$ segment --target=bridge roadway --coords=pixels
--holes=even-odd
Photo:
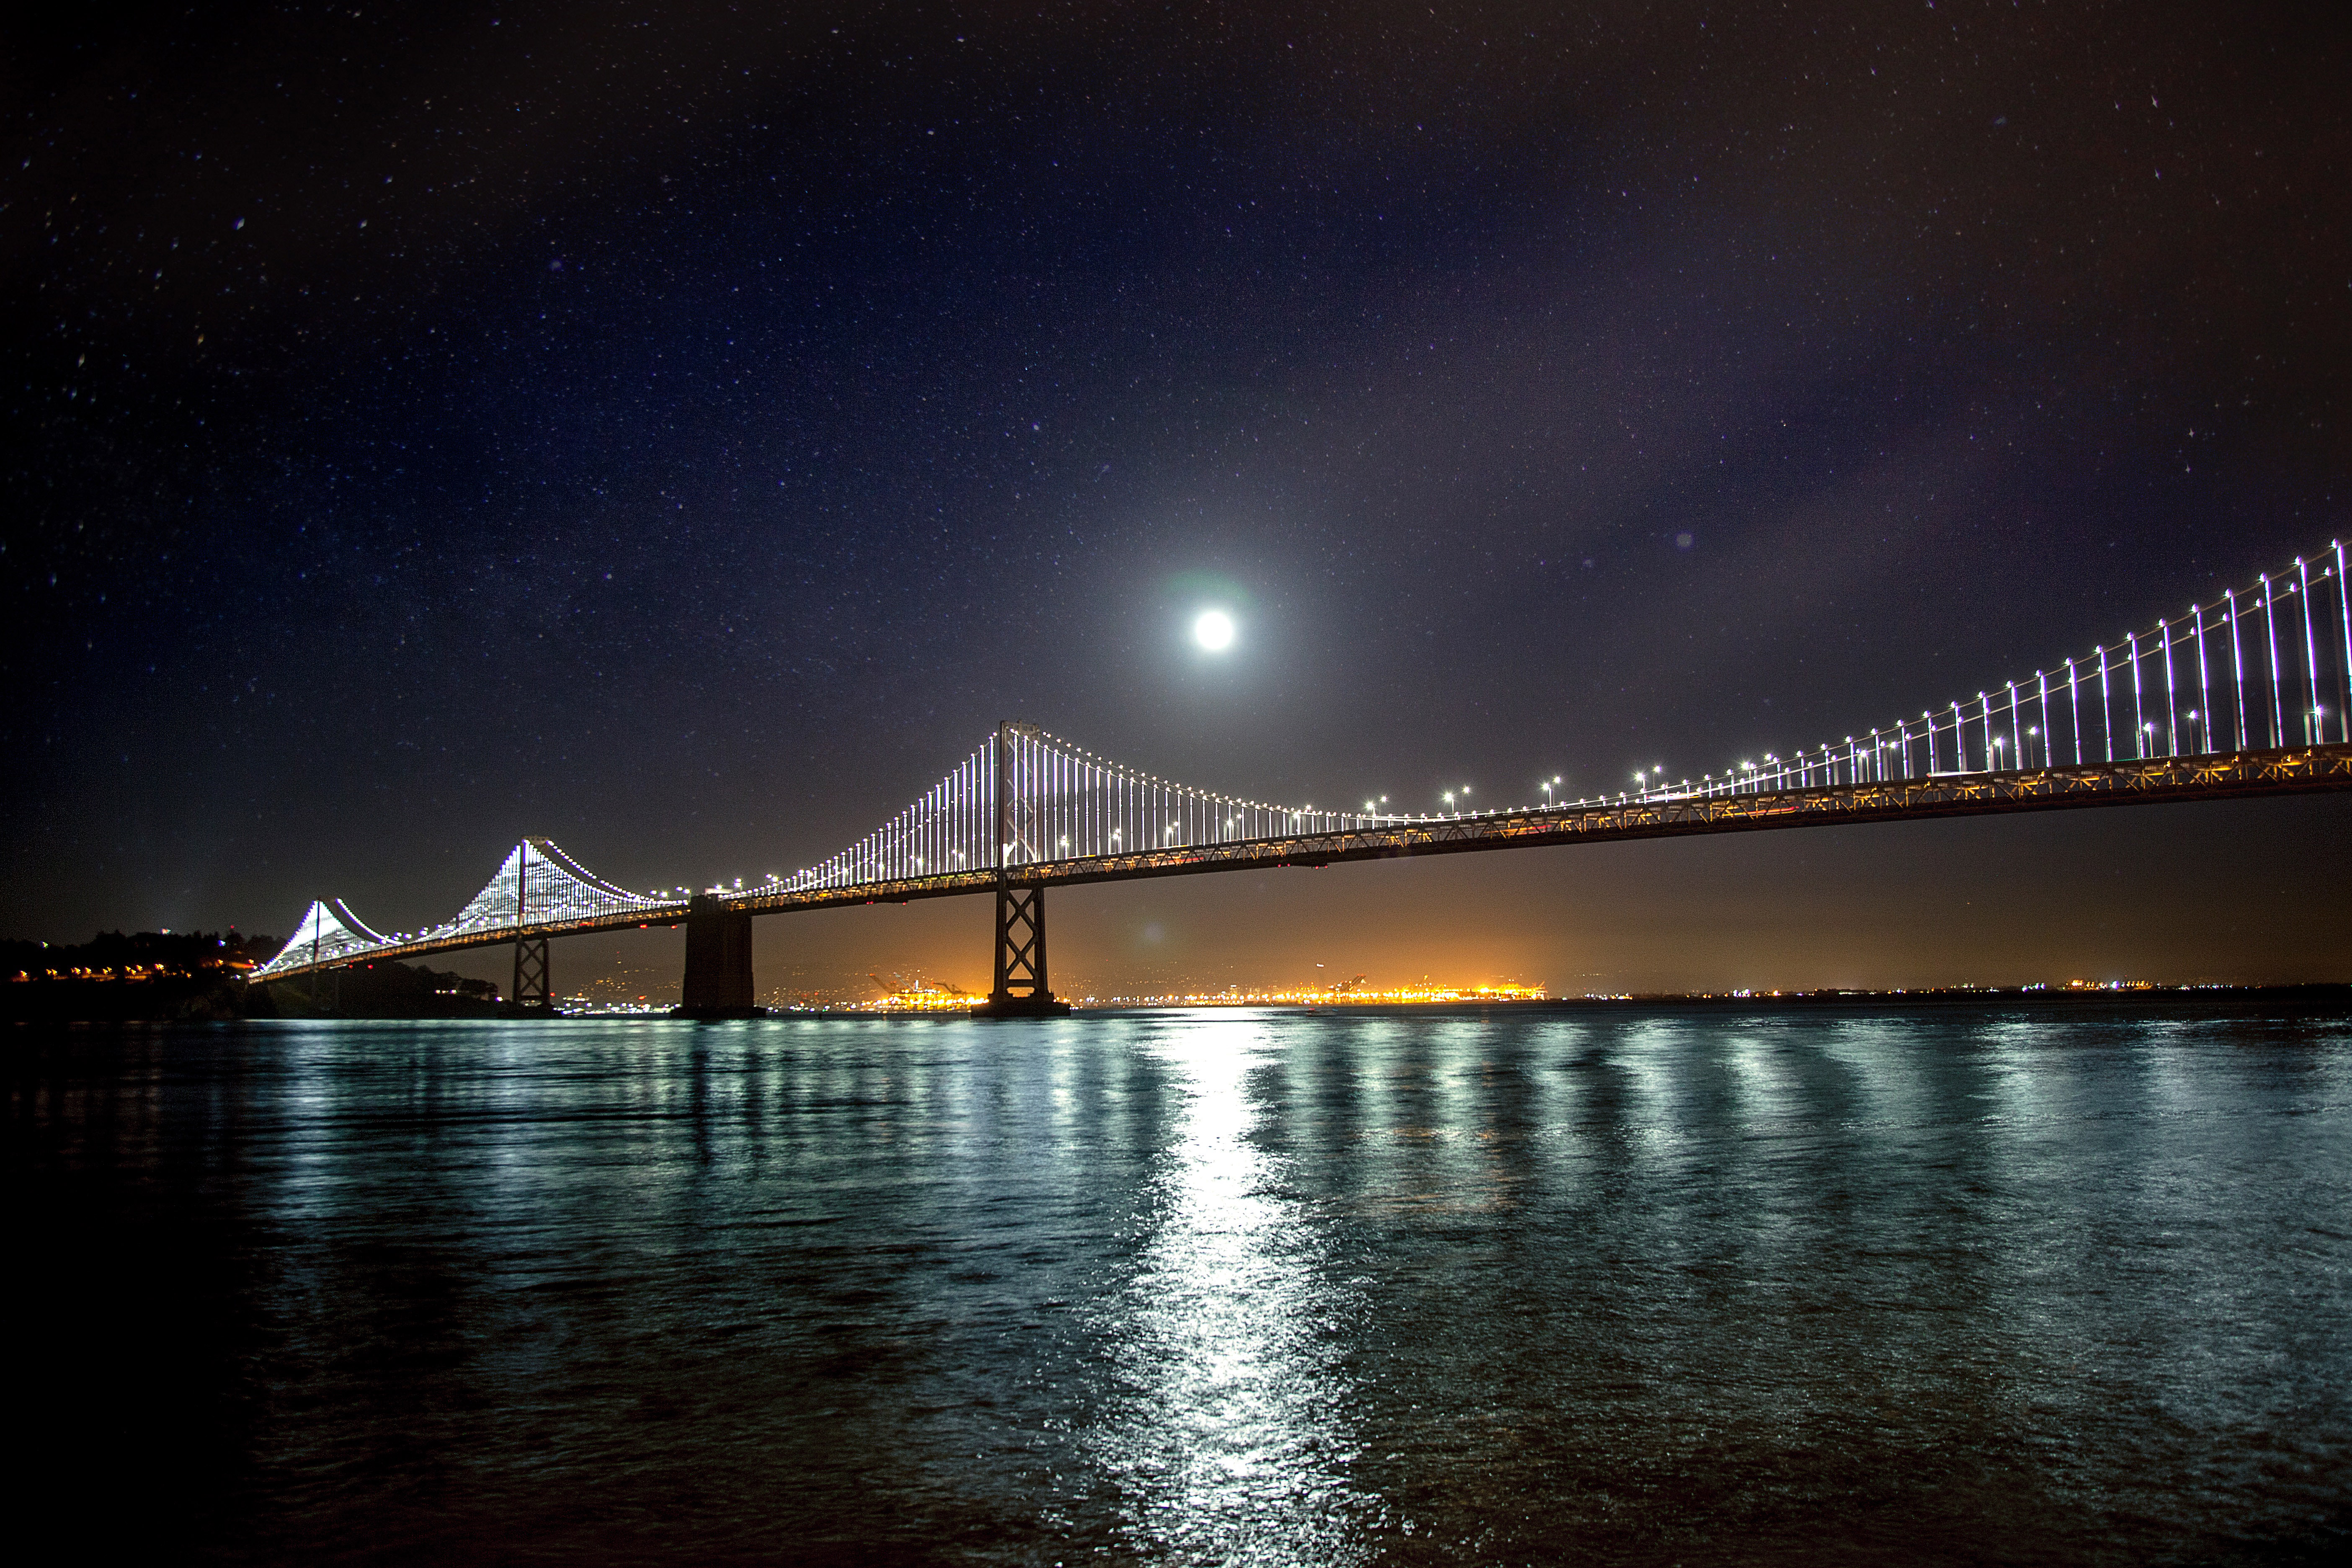
[[[1765,792],[1655,792],[1609,802],[1397,820],[1339,831],[1193,844],[1129,853],[1030,862],[1005,868],[1003,883],[1034,889],[1142,879],[1709,834],[2093,807],[2262,797],[2352,788],[2352,745],[2339,743],[2019,770],[1980,771]],[[715,901],[730,915],[749,916],[997,892],[1000,874],[992,868],[830,888],[719,894]],[[676,926],[691,917],[688,900],[591,918],[513,925],[387,945],[353,959],[285,968],[273,980],[361,963],[418,958],[465,949],[615,930]]]

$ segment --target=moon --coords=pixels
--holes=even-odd
[[[1221,652],[1230,647],[1235,639],[1237,627],[1232,617],[1222,610],[1212,609],[1202,612],[1195,619],[1192,627],[1193,639],[1202,649],[1210,652]]]

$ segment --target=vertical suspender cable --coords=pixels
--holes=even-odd
[[[2132,677],[2134,709],[2135,757],[2144,758],[2147,755],[2147,735],[2142,697],[2142,682],[2136,633],[2128,633],[2127,647]]]
[[[2066,659],[2067,681],[2069,693],[2074,763],[2079,767],[2084,762],[2080,721],[2078,679],[2074,662],[2071,657]]]
[[[2275,635],[2274,594],[2266,574],[2261,577],[2265,620],[2273,712],[2272,746],[2274,750],[2284,745],[2280,668]]]
[[[2110,684],[2105,647],[2097,648],[2099,658],[2100,698],[2105,738],[2105,760],[2110,763],[2115,760],[2112,733],[2112,710]]]
[[[2234,590],[2225,589],[2225,605],[2231,631],[2233,680],[2236,706],[2233,751],[2242,752],[2250,749],[2247,742],[2242,654],[2239,611],[2234,600]]]
[[[2312,619],[2307,563],[2298,557],[2295,563],[2298,574],[2298,594],[2301,598],[2305,636],[2305,705],[2307,710],[2306,730],[2310,743],[2323,743],[2325,739],[2320,709],[2316,646]]]
[[[2192,605],[2194,629],[2198,656],[2200,702],[2200,751],[2209,752],[2212,750],[2210,675],[2204,630],[2200,606]]]
[[[2334,543],[2334,572],[2338,586],[2339,627],[2342,634],[2343,661],[2340,670],[2339,740],[2352,744],[2352,585],[2347,585],[2345,548],[2340,541]]]
[[[2166,754],[2172,757],[2179,754],[2177,730],[2178,726],[2175,676],[2170,648],[2168,622],[2159,621],[2159,626],[2167,699],[2167,737]]]

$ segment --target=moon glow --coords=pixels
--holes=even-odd
[[[1236,626],[1231,616],[1223,611],[1212,609],[1202,612],[1192,624],[1192,637],[1197,645],[1205,651],[1221,652],[1231,647],[1236,637]]]

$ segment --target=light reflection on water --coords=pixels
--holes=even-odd
[[[1146,1193],[1133,1275],[1104,1311],[1115,1378],[1111,1414],[1090,1446],[1095,1462],[1118,1482],[1134,1549],[1189,1563],[1352,1564],[1368,1560],[1367,1529],[1380,1504],[1346,1481],[1356,1447],[1348,1426],[1349,1387],[1340,1367],[1340,1334],[1357,1314],[1347,1288],[1332,1282],[1318,1226],[1292,1186],[1287,1161],[1252,1142],[1266,1110],[1247,1081],[1271,1057],[1261,1019],[1212,1016],[1153,1032],[1148,1050],[1170,1069],[1181,1100]]]
[[[1216,1012],[1011,1026],[942,1021],[301,1025],[108,1032],[20,1041],[10,1088],[11,1242],[42,1448],[22,1482],[33,1497],[96,1473],[134,1537],[260,1560],[970,1563],[1925,1562],[2305,1561],[2352,1539],[2352,1023],[2246,1008],[1317,1016]]]

